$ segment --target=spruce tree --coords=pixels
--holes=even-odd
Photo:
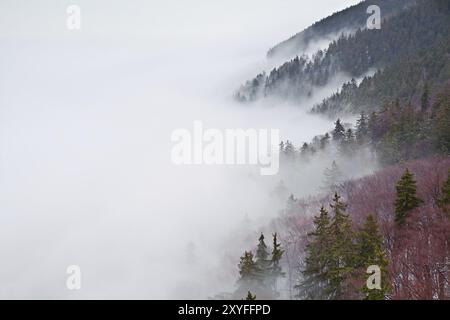
[[[268,259],[269,255],[269,253],[266,245],[264,239],[265,239],[263,234],[261,234],[257,248],[255,257],[257,266],[260,273],[260,277],[264,279],[267,275],[268,269],[270,264],[270,260]]]
[[[327,299],[329,294],[328,281],[329,260],[330,248],[331,244],[329,228],[330,220],[327,210],[322,206],[320,210],[320,214],[314,218],[314,231],[307,235],[310,239],[306,247],[306,251],[307,255],[305,259],[305,267],[302,273],[304,278],[301,284],[297,285],[296,287],[299,291],[299,297],[303,297],[307,299],[318,300],[322,300]]]
[[[328,278],[330,286],[330,294],[333,299],[343,299],[348,291],[347,282],[350,278],[354,268],[356,256],[355,249],[353,232],[350,219],[346,212],[347,205],[342,201],[340,196],[336,193],[330,206],[333,212],[333,216],[330,225],[330,234],[332,243],[329,256],[330,262],[330,267],[328,275]]]
[[[362,228],[358,231],[357,238],[357,267],[361,269],[361,276],[363,283],[361,290],[365,300],[384,300],[389,288],[386,269],[388,264],[388,261],[382,248],[383,238],[379,231],[378,223],[373,215],[369,215],[366,220]],[[381,290],[375,289],[370,290],[367,286],[366,282],[367,280],[367,275],[366,271],[368,267],[373,265],[380,267],[381,271]]]
[[[250,251],[245,251],[244,255],[240,257],[239,270],[240,278],[238,282],[241,290],[239,290],[244,292],[250,289],[256,288],[262,284],[262,280],[261,273],[259,269],[258,264],[255,262],[253,253]]]
[[[423,201],[416,196],[416,182],[412,173],[407,169],[396,185],[395,213],[395,221],[398,225],[402,225],[404,223],[407,216],[410,211],[418,207]]]
[[[356,139],[357,143],[361,145],[365,143],[367,140],[368,133],[369,131],[369,127],[367,118],[364,112],[362,112],[359,119],[357,120],[356,125],[356,133],[355,131]]]
[[[339,142],[345,139],[345,136],[346,134],[344,126],[342,124],[340,119],[336,119],[338,120],[335,123],[335,127],[333,131],[333,139],[334,141]]]
[[[282,257],[284,252],[281,248],[281,243],[278,242],[278,237],[276,232],[273,236],[273,246],[271,256],[269,273],[268,280],[273,292],[273,297],[277,297],[280,295],[277,291],[277,282],[280,277],[284,277],[285,275],[280,265],[280,261]]]

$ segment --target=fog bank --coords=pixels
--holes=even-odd
[[[329,130],[332,125],[331,121],[308,115],[308,108],[268,102],[248,107],[235,104],[231,97],[233,90],[262,67],[267,49],[280,40],[304,28],[317,19],[358,1],[321,0],[312,5],[303,1],[228,1],[220,4],[201,0],[187,2],[173,1],[75,1],[82,8],[82,30],[69,32],[65,27],[67,1],[41,1],[37,4],[24,1],[1,0],[0,5],[0,183],[0,298],[86,298],[135,298],[139,299],[204,298],[218,292],[231,290],[237,272],[223,266],[224,257],[234,257],[236,266],[240,257],[234,255],[241,240],[224,244],[231,232],[256,232],[257,225],[246,228],[241,221],[262,221],[276,214],[281,205],[268,196],[280,177],[260,177],[256,168],[243,166],[174,166],[171,161],[171,132],[178,128],[192,129],[193,121],[200,120],[209,128],[279,128],[283,137],[299,144]],[[79,264],[82,274],[82,289],[70,292],[66,287],[66,267]]]

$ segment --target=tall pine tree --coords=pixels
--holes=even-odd
[[[254,254],[250,251],[245,251],[243,256],[241,256],[239,266],[238,264],[240,277],[238,283],[239,286],[237,294],[240,296],[249,290],[253,290],[260,287],[262,284],[263,279],[261,276],[261,272],[258,265],[254,259]]]
[[[368,133],[369,131],[368,120],[365,113],[363,112],[362,112],[359,119],[357,120],[356,125],[356,131],[355,136],[356,134],[356,140],[359,145],[362,145],[367,142]]]
[[[382,248],[383,238],[379,231],[378,223],[373,215],[369,215],[366,220],[363,226],[357,235],[357,256],[356,263],[357,267],[361,269],[361,276],[363,283],[361,290],[366,300],[384,300],[389,289],[387,274],[387,269],[388,261]],[[378,266],[381,270],[381,289],[369,289],[366,284],[367,276],[366,271],[368,267],[374,265]]]
[[[264,239],[265,239],[263,234],[261,234],[257,248],[255,257],[256,259],[256,263],[261,276],[261,278],[265,278],[267,275],[270,264],[270,260],[268,259],[269,255],[268,249],[266,244],[265,243]]]
[[[284,277],[285,275],[280,265],[280,261],[282,257],[284,252],[281,248],[281,244],[278,240],[278,236],[276,232],[273,236],[273,243],[272,254],[270,264],[269,281],[273,290],[274,297],[280,296],[277,290],[277,282],[280,277]]]
[[[342,124],[340,119],[337,119],[336,123],[335,121],[335,127],[333,131],[333,140],[337,142],[340,142],[345,139],[346,133],[344,126]]]
[[[402,225],[405,221],[407,216],[410,211],[418,207],[423,201],[416,196],[416,182],[412,173],[407,168],[406,170],[398,182],[396,188],[395,211],[395,221],[398,225]]]
[[[342,201],[340,197],[336,192],[331,205],[331,207],[333,214],[330,225],[330,234],[332,243],[329,256],[330,262],[330,267],[328,276],[330,287],[331,299],[345,299],[346,295],[349,291],[348,282],[354,270],[355,260],[355,252],[354,237],[350,219],[346,212],[347,205]]]
[[[303,272],[303,282],[295,287],[300,291],[298,297],[315,300],[323,300],[328,299],[330,290],[329,289],[328,275],[330,258],[329,258],[331,242],[329,229],[330,219],[327,210],[322,206],[320,210],[320,214],[314,218],[314,231],[308,235],[310,240],[306,247],[306,251],[307,255],[305,259],[305,266]]]

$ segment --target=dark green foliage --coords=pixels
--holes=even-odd
[[[345,299],[350,294],[351,290],[349,284],[356,265],[356,247],[354,241],[354,234],[349,216],[345,213],[347,205],[341,201],[340,196],[336,193],[330,206],[333,213],[331,220],[328,216],[328,212],[322,207],[319,216],[314,219],[314,224],[315,230],[309,235],[311,239],[306,248],[307,256],[305,260],[305,267],[303,271],[304,279],[302,283],[297,286],[299,290],[299,297],[303,297],[309,299]]]
[[[263,234],[261,234],[257,248],[255,258],[251,251],[245,253],[240,259],[239,268],[240,278],[238,282],[239,287],[235,295],[238,297],[249,291],[255,292],[262,299],[274,299],[278,297],[277,284],[278,279],[285,276],[280,263],[284,252],[281,248],[281,244],[278,240],[278,236],[275,232],[273,236],[273,247],[270,255],[264,240],[265,239]]]
[[[329,230],[330,219],[327,210],[322,206],[320,211],[320,215],[314,218],[314,231],[308,235],[310,240],[306,247],[307,256],[305,260],[305,267],[303,271],[304,281],[296,287],[299,291],[299,297],[308,299],[319,300],[328,299],[330,292],[328,280],[328,271],[330,267],[330,261],[329,257],[331,248],[331,238]]]
[[[418,207],[423,201],[416,196],[416,182],[412,173],[407,169],[398,182],[396,188],[395,211],[395,222],[399,225],[405,224],[404,223],[408,213],[412,210]]]
[[[361,290],[364,295],[364,299],[369,300],[384,300],[389,290],[389,283],[386,270],[388,263],[384,252],[382,248],[383,238],[379,231],[378,223],[373,215],[369,215],[366,219],[365,223],[361,229],[357,232],[357,247],[356,266],[361,269],[361,276],[363,283]],[[380,267],[381,271],[381,290],[376,289],[368,290],[366,283],[367,276],[366,272],[367,268],[373,265]]]
[[[263,281],[260,275],[260,270],[256,262],[255,262],[253,253],[250,251],[245,251],[244,255],[240,257],[240,262],[238,266],[239,268],[240,279],[239,281],[247,284],[247,283]]]
[[[333,214],[330,225],[330,233],[332,242],[331,246],[330,263],[330,268],[328,272],[328,276],[331,295],[332,299],[344,299],[347,288],[347,280],[349,280],[354,269],[355,255],[355,248],[353,240],[353,232],[349,216],[345,213],[347,205],[341,201],[341,197],[336,193],[330,206],[332,210]]]

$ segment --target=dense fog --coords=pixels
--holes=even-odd
[[[322,97],[312,97],[308,105],[296,106],[286,102],[267,99],[251,105],[240,105],[232,100],[233,91],[242,83],[273,63],[264,61],[267,49],[325,16],[359,1],[355,0],[282,1],[207,1],[203,0],[183,1],[38,1],[0,0],[0,298],[193,298],[205,298],[233,289],[241,246],[249,236],[256,239],[259,226],[277,214],[284,204],[270,196],[273,189],[281,180],[280,176],[262,177],[254,166],[175,166],[171,160],[171,134],[177,127],[192,130],[193,122],[200,119],[206,128],[279,129],[283,140],[288,139],[298,145],[332,129],[333,121],[306,113],[312,104],[340,87],[345,78],[324,89]],[[323,159],[309,168],[307,175],[286,181],[289,188],[299,196],[317,192],[320,179],[307,178],[320,175],[332,159]],[[66,288],[66,267],[79,264],[82,276],[82,290],[70,291]],[[69,31],[66,27],[66,9],[71,3],[81,7],[81,30]]]

